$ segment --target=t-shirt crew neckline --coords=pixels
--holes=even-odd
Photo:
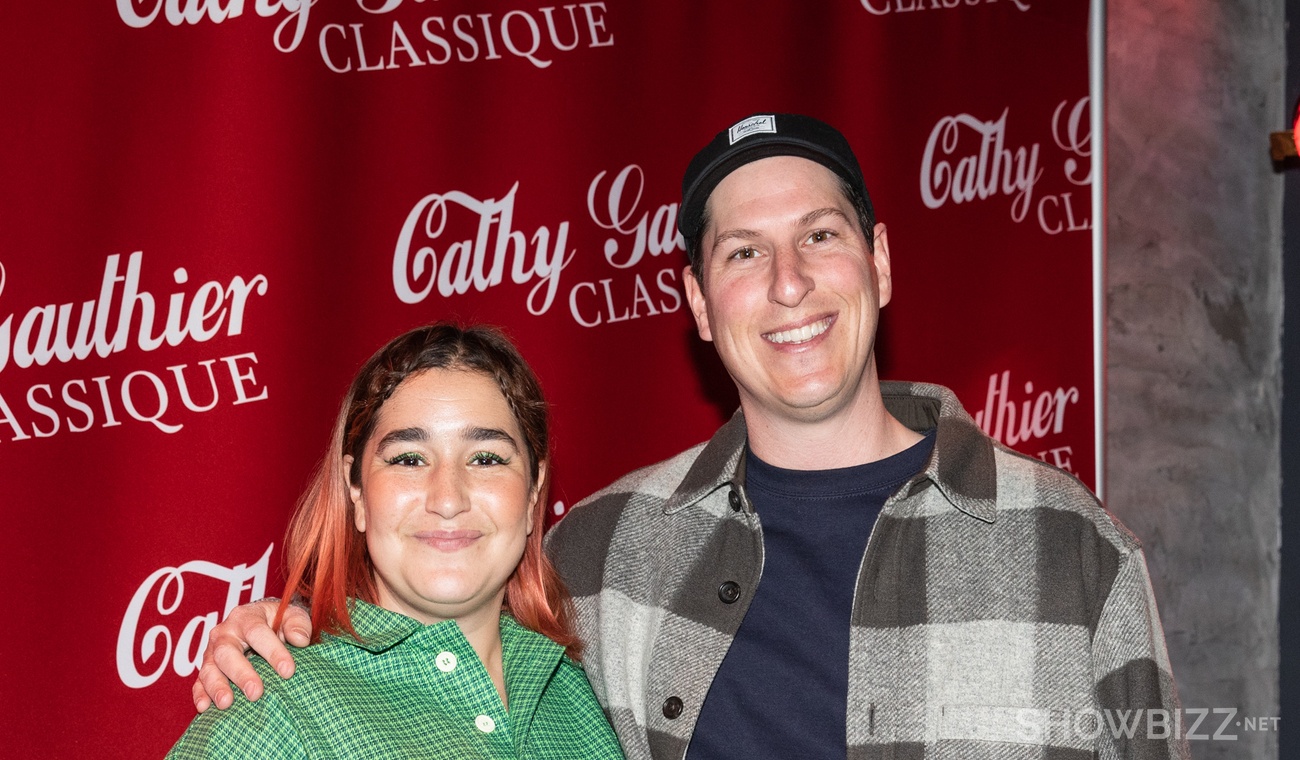
[[[882,491],[892,492],[923,469],[933,446],[936,429],[930,429],[924,433],[923,439],[907,449],[880,460],[853,466],[820,470],[803,470],[783,468],[763,461],[747,447],[746,454],[745,487],[747,491],[761,491],[788,499],[812,501],[878,493]]]

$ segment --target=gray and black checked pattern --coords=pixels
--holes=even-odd
[[[252,658],[267,688],[264,697],[251,703],[238,694],[231,708],[200,713],[167,758],[228,758],[232,760],[276,760],[294,758],[393,758],[587,760],[618,760],[621,752],[580,667],[563,655],[563,647],[501,615],[503,666],[510,708],[507,712],[487,672],[454,620],[428,626],[405,616],[354,599],[351,619],[362,640],[325,635],[319,645],[294,650],[296,673],[290,680],[281,680],[263,659]]]
[[[892,414],[917,432],[938,426],[934,451],[926,467],[887,501],[869,542],[857,582],[851,629],[847,753],[852,760],[904,760],[928,758],[1065,760],[1187,757],[1186,741],[1164,737],[1144,720],[1131,738],[1114,738],[1111,725],[1125,725],[1135,710],[1178,708],[1164,641],[1140,545],[1073,477],[985,437],[948,389],[926,384],[884,383],[881,391]],[[629,758],[665,760],[683,757],[704,698],[747,608],[764,566],[761,527],[744,493],[745,422],[739,412],[711,440],[662,463],[634,472],[581,504],[548,535],[548,548],[575,598],[587,672]],[[734,604],[720,603],[716,589],[727,580],[740,584],[743,596]]]

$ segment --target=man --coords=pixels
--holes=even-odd
[[[683,278],[700,336],[713,343],[739,391],[741,409],[711,440],[660,464],[632,473],[580,505],[548,536],[548,548],[575,598],[587,674],[630,758],[996,758],[1186,757],[1186,746],[1171,726],[1177,700],[1143,557],[1138,543],[1072,477],[984,437],[950,392],[940,386],[880,382],[873,354],[878,315],[893,293],[886,227],[876,224],[858,163],[841,133],[807,116],[751,116],[718,135],[687,167],[679,222],[691,263]],[[214,665],[246,684],[251,672],[241,656],[244,639],[286,673],[289,656],[266,625],[266,609],[240,612],[212,634],[195,703],[207,707],[202,687],[228,705],[229,689]],[[301,618],[288,624],[290,640],[304,641]]]

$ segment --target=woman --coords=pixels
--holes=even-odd
[[[438,324],[410,331],[387,344],[364,365],[352,384],[335,423],[328,454],[292,519],[286,543],[288,578],[276,628],[292,593],[309,600],[315,645],[295,652],[296,674],[286,682],[272,677],[268,663],[254,659],[268,690],[257,703],[238,698],[228,711],[207,710],[196,718],[168,757],[525,758],[622,758],[616,740],[576,660],[579,643],[570,626],[567,594],[541,549],[549,457],[547,409],[535,376],[511,344],[495,329]]]

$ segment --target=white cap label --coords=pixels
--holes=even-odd
[[[731,145],[748,136],[761,133],[777,133],[774,115],[756,115],[741,121],[730,127],[728,132]]]

